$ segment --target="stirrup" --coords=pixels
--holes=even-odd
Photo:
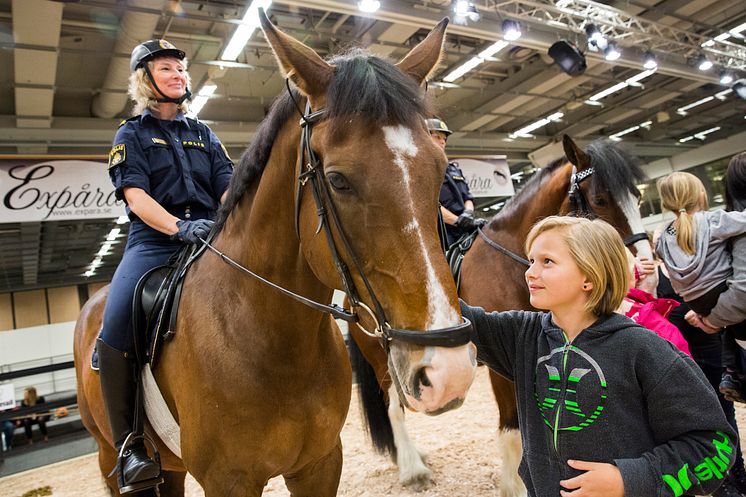
[[[156,445],[147,435],[143,434],[137,435],[132,431],[122,444],[117,457],[117,463],[112,474],[118,469],[117,482],[120,494],[124,494],[136,492],[152,488],[156,488],[164,481],[159,452]],[[140,439],[151,447],[154,455],[153,460],[158,466],[159,472],[157,476],[151,479],[143,480],[128,484],[124,480],[124,453],[131,444]]]

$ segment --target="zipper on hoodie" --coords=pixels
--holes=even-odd
[[[565,344],[563,349],[562,364],[563,373],[561,386],[562,394],[562,398],[558,400],[558,407],[556,411],[554,425],[552,429],[553,433],[553,446],[555,453],[559,458],[558,439],[560,416],[561,411],[564,407],[567,394],[567,362],[570,343],[563,329],[562,332],[565,340]]]

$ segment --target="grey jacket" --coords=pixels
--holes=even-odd
[[[694,214],[694,219],[696,230],[695,255],[690,255],[683,251],[677,243],[676,232],[672,223],[664,230],[659,239],[656,248],[657,253],[667,267],[673,290],[688,302],[702,296],[732,275],[731,258],[727,243],[728,239],[746,232],[746,212],[728,212],[721,210],[701,211]]]
[[[616,314],[600,319],[568,343],[562,330],[555,325],[549,313],[518,311],[486,313],[483,309],[462,304],[462,314],[473,323],[472,340],[478,348],[478,361],[515,382],[523,456],[518,470],[531,497],[558,497],[561,480],[581,474],[566,463],[570,459],[615,464],[621,472],[625,497],[676,497],[686,494],[708,495],[719,486],[735,458],[736,434],[727,422],[713,389],[698,366],[670,343],[626,317]]]
[[[733,239],[732,244],[732,275],[728,280],[728,290],[720,295],[717,304],[711,311],[708,317],[709,322],[717,327],[731,326],[746,320],[746,234]]]

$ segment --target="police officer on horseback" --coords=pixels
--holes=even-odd
[[[135,428],[135,419],[142,419],[141,394],[138,389],[139,372],[135,360],[132,314],[132,301],[136,285],[142,275],[150,269],[163,264],[186,243],[196,243],[207,236],[213,223],[212,219],[227,188],[233,169],[233,164],[221,142],[205,124],[186,116],[190,94],[185,53],[165,40],[150,40],[134,47],[130,62],[129,96],[135,101],[134,116],[122,122],[115,136],[109,158],[108,171],[116,190],[117,198],[124,201],[131,222],[124,254],[113,277],[104,313],[102,331],[97,346],[101,388],[115,447],[119,452],[117,464],[120,493],[138,492],[156,487],[161,481],[161,466],[149,457],[143,442],[141,420]]]
[[[457,162],[449,161],[441,188],[439,198],[441,214],[446,227],[447,242],[449,246],[456,242],[463,235],[471,232],[481,224],[480,220],[475,219],[473,197],[462,171]],[[426,119],[427,126],[433,141],[445,151],[446,144],[448,137],[452,132],[443,120],[436,118]]]

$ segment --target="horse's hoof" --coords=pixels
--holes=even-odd
[[[408,475],[400,475],[400,483],[405,486],[417,492],[427,489],[432,484],[432,474],[431,470],[425,467],[423,467],[418,470]]]

